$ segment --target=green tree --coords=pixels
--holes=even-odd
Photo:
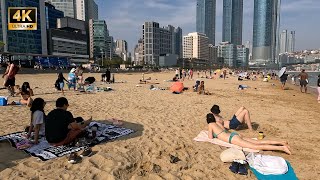
[[[1,52],[4,46],[6,44],[1,41],[0,42],[0,50]]]

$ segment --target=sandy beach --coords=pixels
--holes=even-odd
[[[181,179],[185,180],[194,179],[257,179],[250,170],[248,176],[234,175],[228,168],[230,164],[221,162],[219,155],[225,148],[205,142],[196,142],[192,139],[197,136],[200,131],[207,129],[206,116],[213,104],[219,104],[222,117],[230,119],[239,107],[244,106],[250,111],[252,120],[256,125],[257,131],[263,131],[267,139],[287,140],[291,148],[293,155],[288,155],[281,152],[263,151],[264,154],[280,156],[290,162],[299,179],[316,179],[320,174],[320,138],[317,134],[320,126],[320,107],[314,95],[301,93],[295,89],[281,90],[279,82],[246,81],[238,82],[235,76],[225,80],[221,79],[204,79],[206,89],[213,93],[213,95],[199,95],[190,91],[177,95],[165,90],[149,91],[150,83],[136,88],[142,73],[124,74],[115,74],[116,81],[126,81],[126,83],[119,83],[108,85],[100,85],[100,74],[90,74],[86,73],[84,77],[93,76],[99,81],[95,82],[100,88],[109,86],[116,90],[109,92],[98,92],[94,94],[83,94],[78,92],[66,91],[65,96],[69,101],[69,110],[75,116],[81,116],[86,119],[92,116],[94,120],[104,121],[105,117],[121,119],[125,121],[124,127],[135,129],[136,133],[121,138],[114,141],[93,146],[94,155],[83,159],[81,163],[73,165],[67,162],[67,156],[43,162],[20,151],[15,149],[7,142],[0,142],[0,179],[121,179]],[[42,97],[47,103],[45,110],[46,114],[55,108],[55,100],[63,95],[54,90],[54,83],[57,78],[56,74],[17,74],[15,83],[21,85],[24,81],[28,81],[33,89],[36,97]],[[30,113],[29,108],[22,106],[2,106],[0,110],[0,135],[3,135],[23,130],[30,123]],[[150,77],[153,82],[159,82],[156,87],[168,87],[172,84],[163,80],[172,79],[174,72],[145,74],[145,78]],[[176,163],[170,163],[170,154],[177,157],[181,160]],[[238,90],[238,84],[244,84],[251,87],[245,90]],[[194,80],[186,80],[184,83],[186,87],[192,87]],[[244,135],[250,135],[249,130],[242,130],[238,133]],[[0,90],[0,95],[7,95],[7,90]],[[9,101],[18,100],[20,97],[12,97]],[[258,136],[257,132],[254,137]]]

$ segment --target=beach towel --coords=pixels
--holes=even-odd
[[[232,148],[234,148],[242,150],[246,152],[259,152],[259,150],[256,150],[247,148],[243,148],[239,146],[225,142],[216,138],[210,139],[208,137],[208,131],[202,130],[204,131],[202,131],[197,135],[198,136],[194,138],[195,141],[202,142],[209,142],[213,144],[215,144],[221,146]]]
[[[37,157],[44,161],[64,156],[73,152],[77,152],[83,149],[87,146],[93,146],[100,143],[110,141],[120,137],[128,135],[135,132],[131,129],[124,128],[97,122],[90,122],[89,129],[93,126],[97,126],[96,139],[93,143],[76,147],[65,146],[61,146],[55,147],[51,145],[43,138],[39,140],[39,144],[30,147],[23,150],[24,151],[32,156]],[[26,132],[16,132],[8,135],[0,136],[0,141],[7,140],[11,143],[12,146],[16,148],[22,144],[21,142],[25,141]]]
[[[175,82],[175,84],[174,82],[170,88],[171,91],[174,92],[178,93],[182,93],[182,92],[184,88],[184,86],[182,82]]]
[[[288,169],[288,167],[286,161],[282,157],[266,155],[257,154],[253,153],[249,153],[246,157],[248,163],[250,167],[254,168],[256,170],[260,173],[264,175],[279,175],[287,173]]]
[[[258,171],[251,167],[250,168],[255,175],[258,180],[298,180],[298,179],[291,165],[288,161],[286,161],[288,168],[288,169],[287,173],[279,175],[264,175],[258,172]]]

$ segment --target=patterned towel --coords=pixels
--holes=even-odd
[[[134,132],[132,129],[129,129],[101,123],[97,122],[91,122],[88,129],[94,125],[98,126],[96,134],[96,140],[94,143],[83,145],[77,147],[61,146],[56,147],[52,146],[43,138],[39,140],[39,144],[30,147],[23,150],[27,153],[35,157],[37,157],[44,161],[55,158],[70,154],[73,152],[77,152],[83,149],[87,146],[91,146],[115,139],[120,137],[125,136]],[[21,144],[22,141],[25,141],[26,132],[16,132],[8,135],[0,136],[0,141],[7,140],[10,142],[13,147],[17,148],[17,145]]]

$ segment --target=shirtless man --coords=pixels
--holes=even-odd
[[[300,89],[303,94],[302,88],[303,90],[303,86],[305,90],[305,93],[307,93],[307,87],[308,81],[307,83],[308,75],[305,71],[304,68],[301,73],[298,75],[300,78],[300,87],[301,85]]]
[[[228,129],[232,129],[236,130],[241,124],[246,123],[248,127],[249,130],[253,131],[249,111],[244,107],[240,107],[231,120],[225,120],[218,114],[220,114],[220,110],[218,105],[214,105],[211,109],[211,112],[214,116],[218,124],[222,125],[224,128]]]

